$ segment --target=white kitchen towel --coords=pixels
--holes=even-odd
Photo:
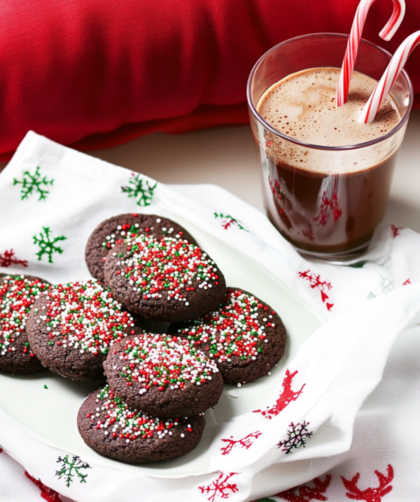
[[[276,391],[263,409],[238,416],[226,423],[215,424],[209,467],[198,475],[164,479],[142,473],[112,469],[100,463],[96,465],[72,454],[48,446],[24,430],[5,414],[0,414],[0,445],[36,479],[76,501],[103,502],[123,499],[138,500],[140,485],[142,500],[200,501],[228,499],[233,502],[249,500],[283,491],[309,480],[342,461],[340,455],[350,449],[356,415],[366,398],[380,382],[384,367],[397,337],[420,321],[420,277],[419,256],[420,236],[410,230],[387,226],[379,227],[367,256],[350,266],[341,267],[305,261],[278,233],[263,214],[222,189],[212,186],[168,186],[61,146],[33,133],[28,133],[12,160],[0,176],[0,272],[27,272],[57,282],[85,279],[89,276],[84,260],[84,246],[93,228],[107,217],[126,212],[170,213],[187,220],[250,257],[292,289],[327,321],[301,347],[278,382]],[[286,500],[312,500],[326,500],[326,478],[320,478],[301,495],[299,491],[286,494]],[[357,488],[364,481],[351,479],[348,485],[361,500],[376,501],[375,494],[364,494]],[[379,471],[389,483],[393,474],[387,465]],[[384,487],[388,497],[390,483]]]

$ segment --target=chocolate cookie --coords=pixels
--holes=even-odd
[[[209,356],[217,365],[222,375],[224,382],[232,384],[249,382],[268,373],[284,354],[286,339],[286,330],[278,314],[269,306],[249,293],[239,289],[228,288],[225,296],[218,310],[192,322],[175,324],[170,327],[169,333],[185,337]]]
[[[108,253],[115,245],[131,240],[141,234],[149,235],[159,239],[166,236],[176,238],[181,238],[195,244],[196,242],[192,236],[181,226],[169,219],[153,215],[131,213],[115,216],[102,222],[93,232],[89,239],[86,247],[85,256],[86,263],[92,276],[101,281],[105,280],[103,270],[106,257]]]
[[[15,275],[11,276],[3,275],[0,279],[0,370],[16,374],[30,374],[44,369],[41,364],[31,349],[26,332],[26,327],[30,311],[35,301],[48,286],[47,282],[41,279],[27,275]]]
[[[120,398],[116,397],[110,388],[107,386],[90,394],[79,410],[77,421],[79,431],[85,443],[99,453],[107,457],[127,463],[134,464],[170,460],[187,454],[197,446],[201,438],[205,424],[204,416],[195,416],[188,418],[160,419],[151,417],[139,411],[130,408]]]
[[[121,307],[113,298],[111,292],[95,280],[53,285],[35,301],[27,323],[27,333],[32,350],[44,366],[64,377],[80,381],[92,381],[103,375],[103,362],[110,348],[124,337],[142,332],[132,316]]]
[[[188,241],[165,237],[159,240],[141,234],[137,239],[128,245],[122,244],[118,245],[108,254],[105,264],[105,282],[111,289],[116,299],[132,311],[152,320],[163,322],[175,322],[197,318],[217,308],[225,293],[226,286],[224,276],[213,261],[202,249]]]
[[[217,404],[223,388],[223,380],[216,365],[202,352],[195,348],[185,339],[164,335],[150,334],[143,334],[117,343],[110,352],[104,364],[105,373],[109,383],[115,394],[130,406],[156,417],[180,417],[196,415]]]

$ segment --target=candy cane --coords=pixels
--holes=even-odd
[[[346,104],[350,84],[350,80],[357,56],[360,41],[363,29],[369,9],[375,0],[361,0],[356,12],[349,37],[338,84],[336,92],[336,107]],[[393,0],[393,12],[389,20],[380,33],[380,37],[387,41],[391,39],[400,25],[405,13],[405,0]]]
[[[359,123],[367,124],[373,121],[380,107],[388,94],[390,89],[400,74],[408,58],[412,52],[420,42],[420,31],[417,31],[405,39],[394,54],[388,66],[365,106],[358,120]]]

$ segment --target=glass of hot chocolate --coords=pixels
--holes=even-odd
[[[412,85],[404,70],[392,86],[391,91],[372,124],[359,124],[358,119],[363,107],[391,59],[391,54],[374,44],[361,40],[347,103],[337,109],[335,103],[335,94],[348,36],[338,34],[311,34],[292,39],[275,46],[256,63],[249,77],[247,94],[251,125],[260,156],[265,205],[269,218],[285,238],[303,254],[317,258],[339,261],[354,258],[367,248],[377,225],[381,222],[385,213],[397,152],[402,142],[413,100]]]

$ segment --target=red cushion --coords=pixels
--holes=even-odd
[[[13,152],[28,130],[32,129],[61,143],[85,149],[114,145],[150,131],[178,132],[222,124],[246,122],[245,88],[248,75],[254,63],[270,47],[288,38],[307,33],[320,31],[349,32],[358,0],[295,0],[123,0],[1,0],[0,5],[0,88],[1,116],[0,157],[4,159]],[[420,2],[410,2],[402,25],[391,42],[382,42],[377,35],[392,11],[392,2],[375,2],[368,17],[364,37],[393,51],[407,35],[420,28]],[[420,49],[411,56],[407,67],[416,91],[420,94]]]

